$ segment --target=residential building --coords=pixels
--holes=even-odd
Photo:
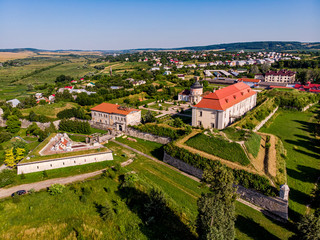
[[[265,77],[265,82],[270,82],[287,83],[294,83],[295,81],[295,79],[296,73],[289,70],[283,69],[284,70],[274,71],[270,71],[266,72]]]
[[[115,104],[107,103],[103,103],[91,109],[91,111],[92,121],[97,124],[100,124],[106,127],[112,128],[121,131],[125,131],[129,124],[130,125],[135,125],[140,123],[141,121],[141,110],[130,108],[125,107]]]
[[[170,71],[165,71],[163,75],[171,75],[173,73]]]
[[[19,103],[20,105],[21,102],[17,99],[11,99],[13,100],[9,100],[5,102],[8,103],[12,105],[12,107],[17,107]]]
[[[192,107],[192,126],[202,126],[205,128],[213,128],[222,129],[226,127],[237,119],[256,106],[257,93],[254,91],[247,85],[242,82],[240,82],[216,91],[205,96],[202,99],[199,103]]]

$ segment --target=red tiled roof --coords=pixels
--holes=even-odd
[[[211,93],[206,96],[197,104],[193,107],[202,108],[207,108],[217,110],[225,110],[247,98],[256,94],[256,92],[252,90],[249,86],[242,82],[240,82],[224,88],[216,91],[213,93]]]
[[[251,82],[258,83],[262,81],[259,79],[255,79],[245,78],[241,78],[237,80],[240,82],[243,82],[241,81],[246,82]]]
[[[132,112],[137,111],[141,111],[141,110],[130,108],[121,108],[121,106],[116,104],[106,103],[102,103],[100,104],[90,110],[95,111],[107,113],[111,113],[123,115],[127,115]]]

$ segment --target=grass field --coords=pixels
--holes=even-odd
[[[150,183],[154,184],[160,188],[173,199],[174,199],[176,203],[184,209],[184,211],[194,224],[195,217],[197,213],[197,207],[196,202],[202,191],[204,191],[197,182],[188,178],[165,166],[148,159],[140,157],[127,167],[127,169],[137,172],[141,178]],[[288,239],[292,234],[289,225],[278,225],[279,223],[269,219],[259,212],[237,202],[236,205],[237,218],[236,225],[236,231],[237,239]],[[122,148],[118,145],[110,141],[107,146],[115,152],[118,156],[122,154]],[[150,144],[144,144],[144,148],[150,148],[148,151],[151,151]],[[142,145],[144,143],[143,140],[139,143]]]
[[[0,239],[42,239],[46,238],[59,239],[75,239],[80,237],[84,239],[163,239],[163,232],[156,237],[150,235],[150,230],[135,211],[127,205],[125,199],[120,196],[118,189],[119,183],[117,179],[102,178],[98,177],[91,181],[73,184],[66,189],[61,195],[51,196],[45,191],[21,197],[16,200],[0,200]],[[189,226],[194,229],[195,220],[197,212],[197,199],[205,189],[201,188],[199,183],[163,165],[136,154],[134,162],[120,172],[135,171],[141,181],[160,189],[171,199],[173,206],[176,206]],[[258,212],[240,203],[236,203],[237,218],[236,225],[236,231],[237,239],[287,239],[292,235],[288,225],[279,225]],[[107,203],[113,208],[113,220],[103,221],[99,215],[99,206]],[[123,158],[122,154],[133,155],[133,153],[110,141],[107,146],[114,151],[115,156]],[[139,142],[146,152],[153,148],[150,143]],[[171,239],[186,239],[181,236],[171,236]],[[48,171],[49,176],[56,170]],[[82,199],[85,194],[85,201]]]
[[[261,136],[255,133],[251,133],[251,134],[247,141],[245,141],[245,145],[248,151],[255,157],[257,157],[259,152],[260,146]]]
[[[311,200],[310,195],[315,185],[314,184],[319,176],[320,168],[319,160],[320,158],[320,142],[313,137],[310,133],[314,125],[310,121],[315,112],[320,106],[318,105],[306,112],[290,111],[281,111],[269,126],[269,127],[261,129],[262,132],[271,133],[279,137],[282,141],[287,152],[287,158],[286,162],[287,170],[288,184],[290,188],[289,203],[289,215],[291,218],[296,220],[298,216],[306,213],[306,205],[310,203]]]
[[[24,116],[28,116],[31,111],[32,111],[39,115],[44,115],[48,117],[54,118],[58,117],[55,115],[61,111],[66,109],[70,109],[74,107],[78,107],[79,106],[77,103],[69,102],[68,103],[64,102],[61,102],[57,103],[42,105],[38,105],[34,107],[25,109],[22,109],[21,111]]]
[[[161,160],[163,159],[163,144],[158,143],[145,140],[137,138],[131,137],[129,137],[137,140],[137,142],[131,141],[126,138],[118,137],[116,140],[129,146],[137,150],[142,152]]]
[[[187,145],[194,148],[208,153],[233,162],[237,162],[241,164],[242,165],[246,166],[251,163],[250,162],[250,161],[239,144],[234,142],[228,142],[228,141],[221,138],[210,136],[200,133],[191,138],[187,141],[184,143]]]

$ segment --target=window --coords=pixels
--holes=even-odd
[[[202,126],[202,122],[200,121],[198,121],[198,125],[201,126]]]
[[[39,166],[37,166],[37,169],[39,169]]]
[[[64,161],[63,164],[64,165],[65,165]]]
[[[215,124],[213,123],[211,123],[211,127],[214,128],[215,126]]]
[[[199,112],[200,116],[201,118],[202,116],[202,111]]]
[[[52,167],[52,164],[50,164],[50,167]]]
[[[76,163],[76,161],[73,162]]]

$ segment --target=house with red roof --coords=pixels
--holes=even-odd
[[[311,82],[307,82],[306,85],[299,84],[295,84],[294,88],[300,91],[306,91],[316,93],[320,93],[320,84],[312,84]]]
[[[242,82],[237,83],[226,87],[204,96],[200,102],[192,107],[192,126],[202,126],[205,128],[213,128],[222,129],[226,127],[237,119],[256,106],[257,93],[253,90],[246,84]]]
[[[253,87],[261,82],[261,80],[259,79],[243,78],[240,78],[239,77],[238,82],[242,82],[246,84],[251,87]]]
[[[106,103],[102,103],[92,108],[91,111],[92,120],[93,122],[102,126],[106,128],[112,128],[120,131],[124,131],[127,127],[129,125],[135,125],[140,123],[141,121],[141,110],[121,106],[116,104]]]

